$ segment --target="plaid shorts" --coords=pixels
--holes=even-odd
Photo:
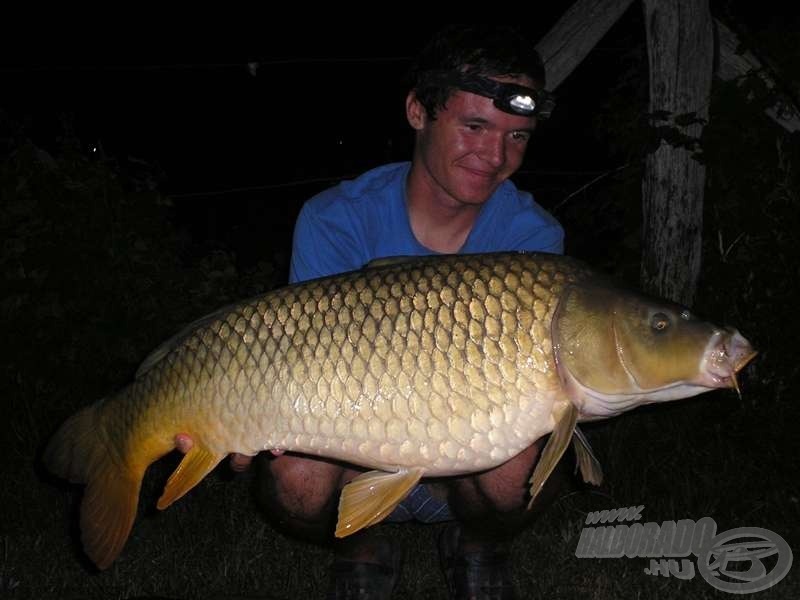
[[[418,484],[384,521],[389,522],[405,522],[413,520],[424,523],[434,523],[453,520],[454,517],[447,502],[434,496],[427,484]]]

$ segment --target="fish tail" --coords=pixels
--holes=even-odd
[[[46,447],[43,456],[44,465],[53,473],[72,482],[86,484],[80,511],[81,538],[87,556],[101,569],[107,568],[120,553],[130,533],[137,510],[139,493],[147,462],[136,461],[132,464],[122,459],[122,451],[104,432],[101,414],[102,401],[80,411],[68,419],[55,434]]]

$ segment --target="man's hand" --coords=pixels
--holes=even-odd
[[[231,469],[236,472],[243,472],[248,469],[252,461],[253,457],[238,453],[231,453],[229,460],[229,465]]]

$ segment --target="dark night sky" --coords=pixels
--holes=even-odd
[[[272,27],[245,52],[203,50],[140,41],[132,46],[99,43],[92,53],[79,52],[69,45],[42,55],[13,55],[0,67],[6,90],[0,106],[25,127],[35,143],[47,149],[55,147],[62,115],[70,115],[86,149],[100,142],[107,155],[122,158],[133,156],[158,165],[165,175],[161,188],[176,199],[180,218],[207,229],[199,234],[251,240],[248,252],[259,256],[258,238],[277,234],[285,245],[299,203],[341,178],[351,176],[384,162],[410,158],[411,134],[402,114],[405,91],[401,81],[410,59],[440,24],[407,27],[305,26],[287,23]],[[628,45],[644,38],[640,7],[637,2],[559,89],[559,105],[552,120],[540,128],[523,170],[539,173],[524,183],[546,207],[553,204],[603,170],[615,167],[591,126],[608,87],[620,74],[620,58]],[[548,30],[571,1],[559,1],[537,8],[536,19],[524,29],[536,40]],[[585,172],[585,176],[552,183],[547,172]],[[255,78],[248,72],[247,63],[255,60],[260,64]]]
[[[140,52],[109,52],[101,56],[51,55],[44,61],[9,71],[4,75],[14,92],[1,103],[14,117],[29,121],[35,140],[47,147],[62,113],[74,114],[78,133],[88,145],[101,140],[106,153],[121,156],[129,154],[157,162],[168,173],[167,192],[180,193],[281,183],[315,175],[344,175],[354,167],[408,157],[407,145],[411,138],[403,116],[404,88],[401,81],[410,59],[437,26],[391,31],[362,28],[311,29],[289,25],[282,32],[272,32],[251,52],[192,52],[147,48]],[[553,12],[538,28],[528,28],[536,38],[554,21],[557,12]],[[256,77],[248,74],[247,63],[254,60],[260,64]]]
[[[99,142],[107,155],[122,158],[133,156],[157,164],[166,176],[162,189],[178,199],[179,208],[192,220],[209,210],[216,212],[215,220],[235,219],[226,208],[246,206],[247,221],[268,217],[258,209],[280,210],[288,203],[293,206],[343,177],[352,176],[386,161],[410,159],[411,133],[403,114],[405,91],[402,81],[411,59],[439,24],[408,29],[331,28],[289,26],[265,36],[250,52],[179,51],[148,46],[139,51],[93,53],[65,52],[25,58],[26,64],[0,66],[8,89],[13,90],[0,103],[13,119],[23,123],[36,144],[52,150],[61,132],[61,115],[70,115],[86,149]],[[535,162],[559,165],[560,140],[571,140],[570,168],[580,168],[575,150],[591,143],[587,112],[582,122],[573,119],[568,135],[560,125],[560,136],[547,140],[548,128],[542,128],[538,143],[548,151]],[[528,30],[535,40],[547,30],[561,12],[558,6],[553,6]],[[571,108],[565,99],[554,122],[564,122]],[[251,60],[260,63],[255,78],[247,70]],[[575,135],[588,134],[585,142],[575,144]],[[255,189],[222,194],[213,191]],[[609,52],[599,48],[596,57]]]
[[[387,156],[400,159],[407,155],[396,144],[411,140],[402,114],[405,89],[400,81],[411,58],[440,24],[405,26],[310,26],[290,22],[273,25],[245,51],[199,49],[195,46],[151,41],[146,30],[138,32],[139,44],[113,43],[113,33],[92,43],[57,45],[45,50],[29,42],[38,54],[21,47],[0,59],[4,91],[0,105],[15,118],[28,124],[35,141],[46,147],[57,130],[61,113],[74,114],[78,132],[88,145],[100,139],[108,154],[130,154],[160,163],[168,175],[167,190],[176,193],[285,182],[319,168],[337,175],[354,161],[379,163]],[[640,3],[634,3],[619,24],[607,35],[561,89],[557,123],[562,134],[547,143],[562,141],[581,133],[594,96],[615,76],[615,63],[623,49],[619,45],[644,36]],[[527,20],[524,29],[534,40],[542,36],[572,2],[559,0],[537,6],[535,17]],[[770,17],[738,2],[711,2],[730,12],[732,5],[738,16],[758,28],[780,17],[773,12]],[[260,62],[257,77],[248,74],[247,62]],[[554,145],[574,149],[582,145],[568,142]],[[396,143],[392,150],[386,149],[389,138]]]

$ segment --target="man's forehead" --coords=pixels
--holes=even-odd
[[[505,75],[503,76],[488,76],[489,79],[502,83],[511,83],[530,88],[538,90],[541,86],[536,83],[529,76],[522,74],[524,75],[510,76]]]
[[[533,130],[537,122],[536,116],[526,116],[513,114],[497,109],[492,100],[483,96],[460,90],[455,90],[441,111],[448,113],[451,117],[465,121],[480,121],[493,124],[504,129],[515,130]]]

